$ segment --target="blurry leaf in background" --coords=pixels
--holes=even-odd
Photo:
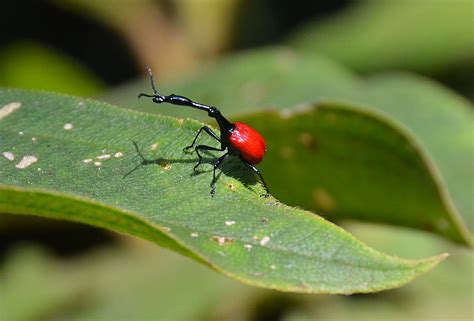
[[[188,256],[226,275],[251,285],[291,292],[320,293],[344,293],[375,292],[404,285],[431,269],[445,258],[444,254],[420,260],[405,260],[388,256],[367,247],[340,228],[309,212],[287,206],[270,197],[262,198],[263,189],[249,169],[237,159],[231,157],[221,164],[216,196],[210,197],[208,165],[216,156],[205,157],[201,175],[193,172],[191,164],[196,163],[196,156],[184,153],[183,149],[203,124],[192,121],[183,121],[167,117],[132,112],[95,101],[48,93],[13,90],[0,90],[2,146],[6,146],[0,159],[0,213],[29,214],[52,218],[76,221],[144,238]],[[355,111],[332,105],[320,109],[322,120],[335,114],[347,120],[349,126],[360,118],[370,126],[369,122]],[[380,134],[390,142],[396,131],[385,126],[382,120],[370,119]],[[136,140],[148,161],[139,158],[131,140]],[[199,142],[213,144],[209,136]],[[345,133],[336,127],[334,131],[344,137]]]
[[[172,20],[164,11],[162,2],[149,0],[127,1],[106,0],[102,1],[90,0],[66,0],[62,1],[52,0],[55,4],[66,9],[74,11],[96,19],[102,23],[111,27],[124,36],[135,55],[137,65],[143,68],[147,65],[169,77],[177,77],[182,73],[192,69],[197,65],[196,50],[193,46],[192,41]]]
[[[248,311],[252,306],[252,297],[257,293],[264,293],[264,290],[246,286],[216,273],[201,265],[159,248],[152,244],[135,239],[124,238],[125,244],[121,247],[108,247],[100,248],[68,261],[61,261],[52,257],[41,248],[26,245],[15,247],[7,258],[4,268],[0,272],[0,315],[3,320],[25,321],[34,320],[148,320],[198,320],[202,318],[219,320],[217,316],[225,314],[228,318],[234,313],[240,314],[242,318],[236,320],[247,320]]]
[[[322,213],[330,219],[347,218],[365,221],[375,221],[421,229],[436,233],[463,245],[474,246],[472,237],[444,194],[445,189],[427,157],[414,139],[401,128],[382,117],[369,113],[357,112],[351,113],[342,108],[337,111],[334,104],[323,103],[316,106],[309,106],[304,110],[281,113],[261,112],[240,119],[259,129],[270,147],[265,160],[260,167],[265,174],[269,173],[267,181],[274,194],[294,205],[312,209],[317,213]]]
[[[352,223],[347,225],[348,229],[369,244],[393,254],[413,258],[442,251],[452,252],[450,258],[429,274],[402,288],[377,294],[348,296],[327,296],[282,294],[278,296],[274,291],[250,287],[229,279],[187,259],[143,241],[125,238],[121,248],[107,247],[101,248],[66,262],[54,259],[39,248],[25,246],[14,249],[7,258],[5,268],[0,271],[0,310],[9,320],[22,321],[34,321],[42,318],[51,321],[141,319],[174,321],[193,320],[206,320],[210,321],[233,320],[239,321],[262,320],[257,316],[272,315],[274,320],[314,320],[324,319],[376,321],[382,320],[469,320],[472,316],[472,289],[474,285],[472,275],[473,252],[457,247],[424,233],[397,228]],[[41,304],[25,306],[25,297],[38,297]]]
[[[376,106],[378,110],[394,118],[412,133],[426,151],[433,161],[433,170],[440,172],[441,182],[446,184],[450,205],[462,215],[472,232],[474,228],[474,208],[473,203],[474,179],[474,132],[474,107],[471,102],[440,85],[428,79],[408,74],[391,74],[371,77],[367,79],[368,94],[360,99],[363,104],[369,106]]]
[[[0,86],[7,87],[13,87],[29,89],[39,89],[59,92],[85,96],[93,96],[104,90],[105,86],[97,77],[84,66],[73,59],[53,49],[37,43],[17,43],[8,47],[0,47]]]
[[[213,56],[225,49],[230,45],[230,34],[236,18],[235,13],[240,4],[244,0],[174,0],[173,2],[176,8],[179,23],[185,31],[194,48],[200,55],[208,58]]]
[[[304,26],[288,41],[292,46],[306,52],[326,55],[357,71],[372,72],[387,69],[408,69],[432,74],[446,72],[449,68],[462,63],[474,64],[474,27],[473,0],[434,1],[426,0],[405,0],[401,1],[383,0],[367,0],[356,2],[349,8],[333,17]]]
[[[13,250],[0,271],[0,319],[20,321],[36,320],[47,317],[56,311],[63,309],[68,309],[72,307],[71,303],[80,298],[82,293],[89,285],[79,283],[64,271],[65,266],[61,265],[42,249],[34,246],[30,246],[23,248]]]
[[[229,115],[235,120],[262,110],[271,109],[283,110],[289,114],[300,106],[310,106],[314,103],[333,101],[343,102],[361,110],[369,110],[387,118],[413,138],[415,146],[420,146],[436,181],[447,189],[441,191],[445,215],[457,221],[459,212],[472,230],[474,226],[474,215],[472,207],[472,191],[474,187],[474,171],[472,167],[474,148],[472,133],[474,119],[471,104],[447,89],[426,79],[405,74],[396,74],[360,79],[326,58],[312,55],[297,54],[289,50],[268,49],[250,52],[231,57],[179,84],[157,84],[161,92],[181,94],[200,102],[218,106],[225,115]],[[300,152],[305,152],[298,140],[286,142],[288,146],[294,146],[292,160],[285,160],[280,169],[264,160],[262,167],[272,185],[273,177],[282,177],[294,183],[282,185],[276,188],[278,197],[288,203],[319,211],[330,216],[336,213],[327,208],[316,207],[313,197],[293,199],[284,190],[298,190],[301,182],[310,179],[308,173],[324,174],[313,167],[311,162],[300,163]],[[138,92],[150,92],[149,80],[143,80],[110,92],[105,99],[122,106],[157,113],[208,120],[206,113],[175,106],[156,105],[147,100],[139,100],[134,97]],[[397,220],[373,211],[370,218],[360,207],[349,211],[337,213],[339,217],[361,217],[378,221],[392,222]],[[416,211],[398,215],[422,221],[426,213],[417,208]],[[441,220],[438,224],[425,224],[426,229],[444,230],[448,226]],[[361,178],[355,173],[348,172],[344,178],[345,182],[357,182]],[[272,126],[271,122],[259,122],[257,128],[263,132]],[[280,137],[277,131],[267,140],[279,143]],[[344,166],[351,159],[348,154],[346,159],[341,159],[336,166]],[[285,166],[298,167],[299,171],[282,172]],[[383,176],[379,176],[380,182],[371,188],[376,191],[383,183]],[[351,193],[355,199],[360,196],[356,187]],[[372,199],[360,198],[359,202],[372,203]],[[267,147],[271,153],[273,147],[270,143]],[[317,145],[319,137],[313,137]],[[400,196],[407,192],[399,190]],[[314,152],[314,161],[319,156]]]

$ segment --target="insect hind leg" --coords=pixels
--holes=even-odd
[[[267,198],[270,194],[269,190],[265,181],[262,175],[258,169],[258,168],[253,165],[242,159],[242,160],[253,172],[259,176],[260,180],[266,191],[266,194],[262,194],[261,196]]]

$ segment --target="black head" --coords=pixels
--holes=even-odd
[[[221,116],[222,116],[219,110],[215,107],[211,107],[207,110],[208,112],[208,116],[213,118],[217,118]]]
[[[215,118],[219,126],[221,131],[230,132],[234,129],[234,125],[227,120],[216,107],[210,107],[206,110],[208,111],[208,116],[212,118]]]

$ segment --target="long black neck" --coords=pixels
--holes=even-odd
[[[221,113],[217,108],[192,101],[192,100],[186,97],[173,94],[166,96],[158,94],[153,95],[143,94],[143,93],[139,95],[139,98],[143,96],[153,98],[153,102],[158,103],[168,103],[176,105],[186,106],[206,111],[208,112],[208,116],[216,119],[221,131],[227,131],[225,132],[233,131],[234,127]]]
[[[221,113],[218,109],[214,107],[210,107],[210,110],[208,111],[208,115],[213,118],[215,118],[218,124],[221,131],[222,132],[232,132],[234,129],[234,125],[227,120]]]
[[[195,102],[190,99],[186,97],[173,94],[167,96],[159,94],[155,86],[153,76],[151,69],[148,66],[147,68],[150,78],[151,85],[153,90],[154,94],[147,94],[143,93],[139,94],[138,98],[143,96],[152,98],[153,102],[160,104],[161,103],[168,103],[176,105],[186,106],[206,111],[208,112],[209,117],[215,118],[219,126],[221,131],[230,132],[235,128],[220,112],[216,107],[214,107]]]

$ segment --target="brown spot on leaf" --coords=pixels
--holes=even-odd
[[[219,244],[220,245],[226,245],[234,243],[234,239],[228,237],[222,236],[214,236],[210,239],[215,242]]]
[[[293,159],[295,155],[294,149],[292,147],[288,146],[283,146],[279,151],[280,157],[284,159],[289,160]]]
[[[298,137],[298,142],[304,146],[306,148],[312,151],[315,151],[316,149],[316,141],[313,135],[307,132],[303,132],[305,133],[301,133]]]
[[[163,161],[159,162],[159,164],[162,168],[166,170],[170,170],[172,167],[171,163],[170,163],[166,161]]]
[[[313,199],[317,206],[323,210],[329,212],[333,210],[334,210],[336,204],[332,196],[325,189],[321,188],[316,188],[313,192]]]

